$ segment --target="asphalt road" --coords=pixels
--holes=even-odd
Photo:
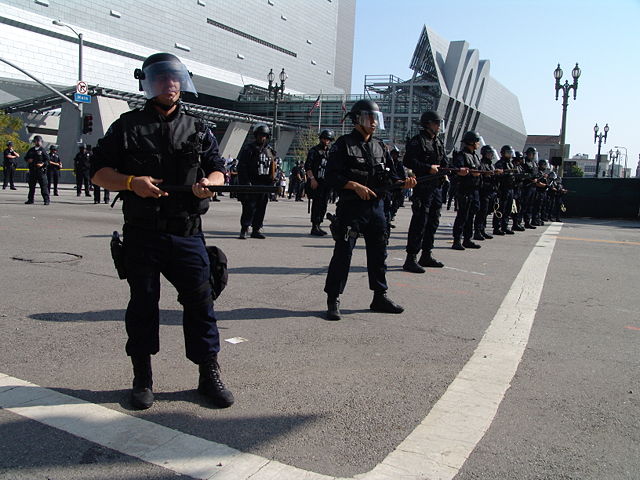
[[[236,396],[236,404],[225,410],[210,409],[196,394],[197,367],[185,359],[180,309],[174,289],[164,281],[161,305],[161,352],[154,357],[155,406],[146,412],[131,411],[128,400],[132,369],[124,352],[124,314],[128,290],[126,282],[117,279],[109,254],[109,234],[121,227],[121,212],[65,189],[46,208],[36,194],[36,205],[23,205],[27,192],[23,186],[17,191],[0,191],[0,292],[0,373],[178,431],[307,471],[334,477],[354,477],[373,470],[421,423],[471,357],[545,228],[483,242],[482,250],[458,252],[450,249],[453,212],[444,211],[433,254],[448,266],[418,276],[401,270],[411,205],[400,209],[388,251],[389,296],[406,308],[402,316],[370,313],[363,241],[359,241],[342,305],[343,321],[329,322],[322,317],[327,303],[322,289],[333,246],[331,238],[310,237],[306,203],[285,200],[269,204],[265,226],[266,240],[238,240],[240,204],[226,196],[203,218],[206,242],[220,246],[229,258],[230,282],[216,305],[222,340],[240,336],[247,341],[235,344],[223,341],[220,357],[225,382]],[[640,223],[632,221],[567,220],[559,230],[525,353],[491,424],[455,478],[461,479],[640,479],[639,320]],[[0,411],[0,479],[169,479],[178,473],[83,439],[4,409]]]

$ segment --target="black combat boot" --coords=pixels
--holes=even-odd
[[[334,297],[330,296],[327,299],[327,320],[341,320],[341,314],[339,309],[340,303],[338,295]]]
[[[405,263],[403,265],[403,270],[413,273],[425,273],[425,269],[417,263],[416,258],[416,254],[410,254],[408,253],[406,257]]]
[[[496,236],[503,236],[506,234],[500,229],[493,228],[493,235]]]
[[[252,229],[251,238],[260,239],[264,239],[266,238],[264,234],[262,232],[260,228],[254,228]]]
[[[514,225],[512,229],[514,231],[521,231],[519,232],[525,231],[525,228],[519,224],[515,225]]]
[[[370,305],[370,309],[375,312],[388,313],[398,314],[403,312],[404,308],[397,304],[387,297],[386,291],[381,291],[379,292],[375,292],[372,302]]]
[[[525,229],[536,229],[536,226],[532,225],[533,224],[529,221],[530,222],[525,221],[525,226],[524,224]]]
[[[323,236],[323,233],[321,233],[320,229],[318,224],[312,224],[312,229],[311,227],[310,235],[315,236]]]
[[[485,238],[479,230],[474,231],[473,240],[484,241]]]
[[[418,261],[418,263],[420,266],[432,268],[443,268],[444,264],[432,257],[431,251],[423,251],[420,258]]]
[[[241,230],[238,238],[241,239],[246,239],[246,237],[248,229],[243,227]]]
[[[493,239],[493,235],[488,234],[485,230],[482,230],[481,233],[485,239]]]
[[[465,248],[462,244],[460,238],[454,238],[452,249],[457,250],[465,250]]]
[[[481,248],[481,246],[470,239],[467,239],[465,238],[462,243],[462,246],[466,248],[477,249]]]
[[[504,234],[509,235],[514,235],[514,231],[511,229],[508,228],[504,230]]]
[[[148,409],[153,405],[154,397],[152,389],[153,383],[152,376],[151,359],[150,355],[144,355],[142,356],[132,356],[131,359],[133,366],[134,375],[133,384],[133,388],[131,394],[131,402],[134,408],[139,409]]]
[[[218,408],[226,408],[230,406],[234,403],[234,399],[233,395],[225,386],[220,377],[220,368],[217,359],[217,354],[213,353],[199,365],[199,383],[197,391],[206,397]]]
[[[322,229],[318,223],[318,227],[317,225],[318,230],[322,236],[326,236],[328,233],[328,232]]]

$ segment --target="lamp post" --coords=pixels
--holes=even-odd
[[[602,132],[598,133],[599,129],[597,122],[594,127],[594,143],[598,142],[598,150],[596,160],[596,166],[595,177],[598,178],[599,172],[599,168],[601,148],[602,141],[604,140],[604,144],[606,141],[609,129],[608,124],[606,124]]]
[[[559,92],[563,92],[562,96],[563,100],[562,106],[563,108],[560,139],[560,144],[562,161],[559,170],[559,176],[563,176],[564,166],[563,164],[565,155],[566,123],[566,117],[570,90],[573,90],[573,96],[575,101],[578,85],[578,79],[582,73],[577,63],[571,72],[573,79],[573,84],[569,84],[567,79],[564,84],[560,83],[563,73],[559,63],[554,72],[556,97],[556,101],[558,100]]]
[[[611,163],[611,168],[610,177],[613,178],[614,176],[614,169],[615,163],[618,159],[620,155],[620,151],[618,150],[615,151],[611,149],[609,152],[609,156]]]
[[[73,28],[69,25],[64,23],[59,20],[53,20],[52,23],[57,26],[61,26],[66,27],[72,31],[78,38],[79,51],[78,76],[78,82],[82,81],[83,74],[82,70],[83,60],[83,34],[78,32]],[[79,103],[79,126],[78,143],[81,143],[83,118],[83,103]]]
[[[273,92],[274,107],[274,112],[272,134],[274,147],[276,145],[277,137],[277,133],[276,129],[278,112],[278,104],[280,99],[283,99],[283,94],[285,86],[285,81],[287,80],[288,76],[283,68],[279,75],[280,85],[276,81],[274,85],[275,75],[272,68],[267,76],[268,82],[268,95],[270,99]]]
[[[627,148],[623,146],[616,146],[613,148],[620,149],[624,149],[625,153],[624,151],[625,160],[623,178],[626,178],[627,160],[627,154],[628,156]]]

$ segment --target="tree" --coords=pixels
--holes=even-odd
[[[575,165],[573,165],[571,166],[570,175],[568,176],[575,177],[583,177],[584,175],[584,171],[579,167]]]
[[[298,139],[297,146],[293,152],[294,159],[296,162],[299,161],[305,162],[307,157],[308,152],[311,148],[319,143],[317,130],[313,128],[309,128],[300,131],[298,135]]]
[[[8,141],[12,141],[14,149],[18,152],[25,153],[28,149],[30,145],[19,138],[19,132],[23,127],[23,121],[19,118],[8,115],[0,111],[0,145],[3,150]]]

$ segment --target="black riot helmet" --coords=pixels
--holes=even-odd
[[[57,151],[58,149],[57,145],[53,144],[51,146],[50,144],[49,150],[52,151]]]
[[[534,153],[538,153],[537,152],[536,148],[532,147],[529,147],[525,152],[527,155],[531,153],[536,154]]]
[[[257,124],[254,128],[253,133],[256,138],[260,135],[261,135],[269,137],[271,136],[271,130],[268,125],[264,124]]]
[[[333,130],[329,129],[324,129],[320,132],[319,137],[321,139],[328,139],[332,141],[334,140],[335,136]]]
[[[536,163],[538,162],[538,154],[537,150],[533,147],[529,147],[525,152],[526,157],[528,161]]]
[[[144,62],[141,69],[135,69],[134,73],[134,77],[139,80],[139,86],[140,90],[145,92],[146,98],[150,99],[164,93],[163,85],[159,82],[167,77],[179,83],[180,92],[191,92],[197,96],[197,92],[191,78],[191,74],[180,60],[175,55],[168,53],[158,53],[150,55]]]
[[[462,140],[461,140],[463,144],[474,144],[481,141],[481,136],[475,131],[468,131],[463,135]]]
[[[507,151],[511,151],[513,155],[513,147],[510,145],[505,145],[501,147],[500,152],[502,154]]]
[[[376,128],[384,130],[384,121],[382,113],[380,110],[378,105],[373,101],[369,99],[363,99],[354,103],[354,104],[351,108],[350,112],[345,115],[345,118],[350,118],[354,125],[361,125],[366,128],[370,128],[372,118],[376,123]]]
[[[43,140],[42,136],[38,135],[35,135],[33,138],[33,143],[43,142]]]
[[[480,151],[481,155],[484,155],[489,153],[493,153],[494,151],[493,147],[490,145],[484,145],[481,149]]]
[[[548,163],[546,159],[541,159],[538,161],[538,165],[539,169],[544,170],[546,170],[548,166]]]
[[[434,111],[426,111],[421,115],[420,120],[420,124],[424,127],[427,123],[431,122],[434,123],[438,123],[442,122],[442,119],[438,112]]]
[[[523,160],[523,156],[522,152],[518,151],[515,151],[514,158],[515,159],[519,160]]]
[[[11,147],[13,146],[13,142],[11,141],[7,141],[6,145],[7,147]]]

